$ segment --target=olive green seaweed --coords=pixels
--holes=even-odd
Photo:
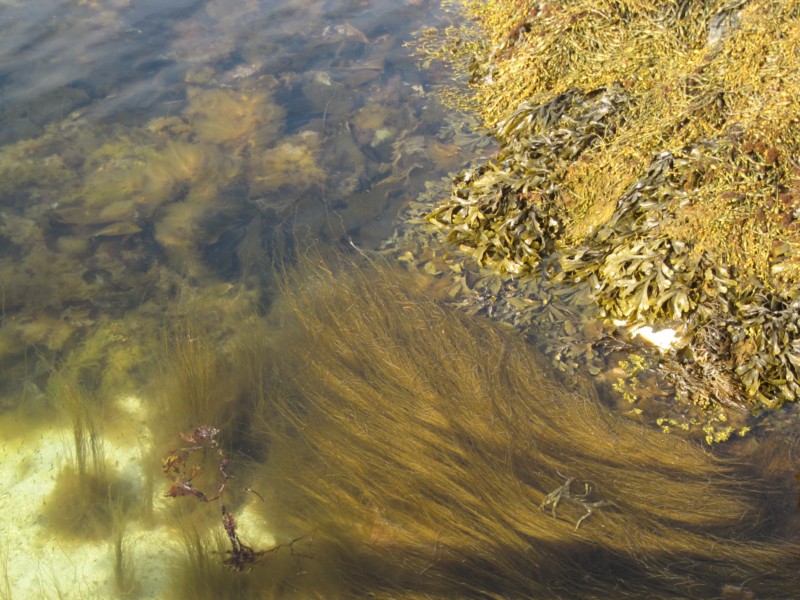
[[[105,477],[106,465],[101,429],[103,410],[101,404],[79,381],[77,373],[61,370],[52,376],[50,382],[52,392],[57,398],[62,411],[71,421],[74,447],[74,467],[81,478],[91,474],[101,478]]]
[[[234,406],[238,396],[237,379],[228,369],[226,352],[222,348],[215,346],[216,341],[212,337],[212,328],[195,322],[190,318],[182,319],[165,334],[162,344],[161,372],[157,378],[158,408],[154,413],[153,429],[157,440],[157,445],[171,444],[177,431],[190,431],[199,424],[212,423],[223,431],[223,437],[229,433],[230,425],[235,419]]]
[[[100,539],[109,535],[113,527],[132,506],[136,497],[132,482],[127,482],[109,467],[102,436],[103,412],[100,402],[79,382],[77,373],[66,369],[61,369],[53,373],[50,379],[50,390],[57,399],[59,406],[72,425],[74,452],[71,463],[62,466],[56,477],[55,485],[45,500],[43,514],[50,526],[59,533],[69,538],[86,539]]]
[[[249,570],[242,572],[232,570],[222,563],[229,542],[220,530],[201,532],[189,523],[180,523],[181,531],[181,549],[172,565],[170,581],[172,597],[179,599],[203,599],[214,600],[220,598],[232,599],[263,598],[267,597],[278,598],[283,597],[275,590],[278,586],[275,576],[278,565],[273,561],[270,566],[272,570],[268,570],[264,564],[254,563]]]
[[[112,518],[112,526],[110,548],[112,556],[115,588],[119,598],[129,598],[138,596],[139,584],[135,566],[135,558],[131,553],[131,546],[130,539],[126,534],[127,520],[128,516],[120,506],[116,506],[113,511]]]
[[[793,538],[796,521],[783,522],[764,504],[767,497],[789,507],[797,500],[784,486],[788,471],[772,472],[767,480],[739,465],[715,458],[694,444],[612,414],[579,375],[563,381],[519,336],[486,320],[443,307],[426,296],[427,281],[371,258],[321,260],[312,252],[285,274],[281,293],[269,317],[276,329],[264,338],[263,369],[269,392],[260,396],[251,426],[252,444],[263,447],[267,458],[252,486],[264,492],[265,502],[254,504],[281,541],[309,535],[301,555],[285,552],[283,558],[297,564],[281,574],[281,597],[266,593],[258,597],[347,598],[498,598],[719,597],[727,585],[772,598],[792,598],[797,587],[798,545]],[[259,564],[270,570],[270,555]]]

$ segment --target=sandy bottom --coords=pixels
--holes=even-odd
[[[114,539],[85,541],[67,539],[49,527],[44,511],[60,470],[71,463],[73,450],[72,430],[60,424],[35,422],[13,413],[0,416],[0,554],[0,598],[29,599],[119,598],[115,580]],[[166,512],[168,503],[177,500],[162,498],[169,482],[156,480],[156,497],[154,501],[154,526],[147,528],[136,518],[125,527],[125,550],[131,562],[136,583],[136,598],[170,598],[170,566],[183,552],[173,530],[157,523],[169,520],[158,518]],[[108,466],[131,482],[143,482],[142,456],[147,454],[150,436],[141,418],[136,418],[141,404],[135,397],[119,400],[131,419],[115,431],[104,431],[104,448]],[[246,509],[236,517],[250,532],[269,537],[265,532],[254,531],[258,521]]]

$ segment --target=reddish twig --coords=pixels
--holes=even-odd
[[[204,502],[218,500],[224,528],[231,544],[231,549],[225,552],[230,555],[223,563],[237,571],[244,571],[267,551],[257,551],[243,542],[237,533],[235,520],[223,501],[222,497],[229,480],[234,477],[227,473],[229,462],[217,439],[218,429],[207,426],[199,426],[190,434],[179,433],[179,437],[190,446],[171,451],[162,461],[162,468],[165,476],[173,483],[164,496],[171,497],[192,496]],[[221,480],[213,497],[209,497],[191,482],[201,472],[200,467],[188,464],[190,457],[200,450],[214,451],[219,458],[218,469],[221,476]],[[245,491],[254,494],[263,500],[262,496],[248,487]]]

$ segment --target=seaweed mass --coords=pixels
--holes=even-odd
[[[797,58],[800,54],[800,6],[792,0],[577,2],[466,2],[450,9],[472,17],[456,26],[421,31],[419,53],[424,62],[444,60],[468,80],[472,99],[444,90],[449,101],[475,110],[500,145],[493,157],[460,172],[451,182],[449,196],[410,213],[431,223],[482,268],[468,267],[443,245],[417,255],[460,278],[458,299],[474,311],[492,314],[533,333],[563,370],[586,364],[598,374],[619,349],[644,355],[663,381],[670,383],[683,406],[660,416],[661,425],[705,426],[709,441],[724,439],[737,428],[709,426],[739,414],[776,408],[800,398],[800,228],[800,122],[795,102],[800,90]],[[630,345],[631,332],[644,326],[678,331],[672,347],[661,353]],[[602,329],[591,325],[596,318],[606,324]]]
[[[212,449],[205,462],[213,483],[202,490],[246,488],[229,505],[243,525],[245,569],[231,572],[223,563],[242,557],[237,529],[219,537],[218,513],[213,521],[183,521],[185,532],[196,522],[196,538],[175,561],[173,598],[383,598],[387,599],[646,598],[795,598],[798,560],[796,494],[784,484],[793,467],[790,447],[781,441],[763,447],[750,466],[716,458],[692,441],[682,440],[608,411],[584,377],[565,378],[517,334],[488,320],[445,306],[428,296],[429,281],[374,257],[310,253],[279,277],[281,290],[267,319],[254,314],[242,319],[225,351],[207,354],[219,366],[195,372],[183,365],[192,390],[214,385],[219,405],[210,409],[181,403],[193,394],[172,394],[168,415],[156,424],[166,432],[179,416],[198,423],[215,415],[223,425],[181,437],[192,447],[169,452],[164,468],[173,471],[169,496],[202,510],[201,485],[183,466],[188,454]],[[256,523],[267,523],[266,537]]]
[[[287,274],[269,320],[281,328],[252,326],[250,360],[232,363],[249,365],[253,386],[249,401],[231,407],[250,417],[250,456],[264,457],[249,481],[266,499],[255,504],[285,548],[255,565],[251,578],[269,581],[260,597],[428,599],[435,598],[793,598],[797,588],[797,560],[795,494],[784,485],[792,452],[780,442],[758,460],[762,473],[713,457],[698,445],[609,412],[583,377],[563,377],[512,330],[436,302],[428,296],[429,278],[411,275],[378,259],[320,259],[311,255]],[[768,513],[760,499],[765,492],[780,502]]]

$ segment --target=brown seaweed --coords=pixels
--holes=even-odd
[[[298,561],[296,571],[282,572],[299,597],[462,598],[603,597],[718,597],[728,585],[776,598],[791,598],[796,588],[797,547],[764,508],[763,495],[771,484],[737,478],[731,464],[714,458],[695,445],[612,415],[578,377],[565,383],[550,371],[544,359],[510,331],[442,307],[421,295],[418,281],[377,261],[364,266],[307,263],[288,277],[272,318],[282,326],[265,342],[267,393],[261,394],[253,440],[267,449],[264,515],[275,525],[278,539],[313,533],[312,559]]]

